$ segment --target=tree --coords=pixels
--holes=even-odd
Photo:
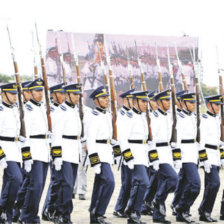
[[[201,88],[202,86],[202,90],[203,96],[217,95],[218,93],[218,88],[216,87],[212,87],[205,85],[207,84],[202,83]]]
[[[5,84],[3,83],[8,83],[13,80],[13,76],[2,74],[0,74],[0,83]]]

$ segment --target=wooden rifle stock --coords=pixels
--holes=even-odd
[[[184,88],[184,90],[188,90],[188,88],[185,77],[184,73],[182,72],[181,74],[183,86]]]
[[[162,76],[161,72],[158,72],[159,88],[160,93],[161,92],[165,89],[163,87]]]
[[[37,79],[38,77],[38,70],[37,65],[34,65],[34,78]]]

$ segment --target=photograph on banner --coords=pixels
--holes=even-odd
[[[167,52],[167,47],[169,47],[170,57],[171,63],[173,67],[173,72],[175,80],[176,90],[179,91],[183,89],[181,73],[184,73],[189,90],[193,92],[194,81],[193,60],[197,60],[198,50],[198,38],[186,36],[179,37],[153,36],[119,35],[70,33],[68,32],[49,30],[47,34],[46,69],[50,86],[66,81],[67,84],[77,82],[77,68],[80,71],[84,102],[87,106],[92,106],[91,102],[88,97],[93,90],[99,86],[105,84],[104,74],[109,75],[106,57],[106,47],[110,57],[110,61],[114,79],[117,96],[130,88],[130,74],[132,73],[134,82],[134,86],[137,90],[141,90],[141,71],[138,62],[138,56],[141,62],[142,71],[144,72],[147,88],[149,91],[158,90],[158,72],[161,71],[164,89],[170,88]],[[179,67],[177,58],[176,49],[181,63],[181,67]],[[160,69],[159,67],[157,58],[159,59]],[[118,97],[118,104],[121,102]]]

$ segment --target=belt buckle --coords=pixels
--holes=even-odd
[[[111,144],[109,143],[111,142],[109,138],[107,141],[107,144]]]
[[[45,135],[45,139],[48,139],[48,135]]]
[[[196,139],[194,139],[194,144],[196,141]]]
[[[80,140],[80,136],[77,136],[77,139]]]
[[[221,147],[219,146],[217,146],[217,150],[220,150]]]
[[[15,141],[19,141],[19,137],[15,137],[14,140]]]
[[[143,140],[143,144],[147,144],[147,140]]]

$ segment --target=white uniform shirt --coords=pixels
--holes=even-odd
[[[21,128],[19,116],[19,111],[17,106],[11,106],[3,102],[0,106],[0,113],[1,117],[0,122],[0,136],[7,137],[19,137],[20,131],[20,126]],[[0,140],[0,145],[2,148],[6,156],[6,160],[9,161],[22,162],[22,156],[21,151],[20,142],[16,141],[4,141]]]

